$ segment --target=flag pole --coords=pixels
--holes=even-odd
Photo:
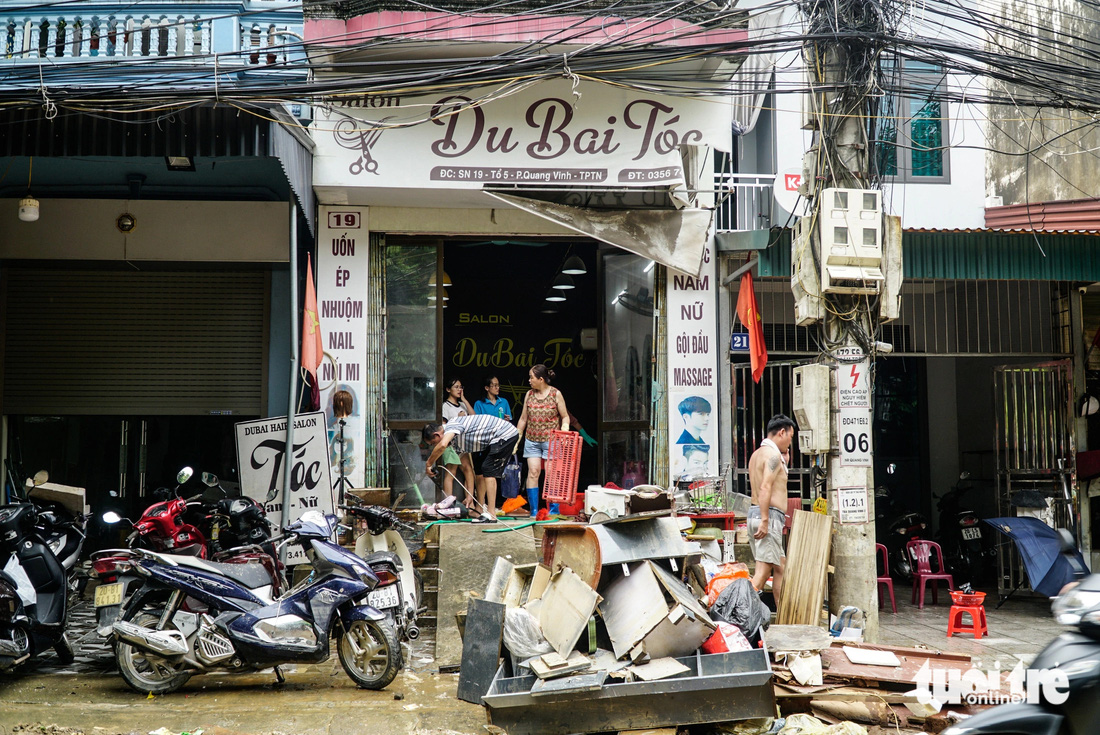
[[[289,266],[290,266],[290,380],[288,388],[288,400],[286,430],[286,441],[284,455],[281,527],[285,528],[289,524],[290,496],[293,473],[293,453],[296,386],[299,374],[298,319],[297,216],[293,203],[290,208]],[[286,557],[286,547],[284,544],[281,555],[284,562]]]

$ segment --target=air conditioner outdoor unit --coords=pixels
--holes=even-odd
[[[842,293],[871,294],[878,293],[884,279],[882,268],[882,234],[883,224],[880,192],[876,190],[829,188],[820,192],[819,231],[821,246],[821,287],[823,293]]]

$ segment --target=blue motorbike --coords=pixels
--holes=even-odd
[[[272,599],[270,575],[261,564],[222,564],[190,556],[168,555],[140,549],[132,549],[129,565],[145,582],[124,602],[119,621],[112,626],[117,664],[126,683],[137,692],[159,694],[176,691],[194,675],[215,670],[246,672],[274,667],[279,681],[284,681],[279,664],[324,662],[330,656],[330,639],[335,637],[339,659],[347,675],[363,689],[383,689],[394,679],[401,666],[401,649],[395,632],[384,614],[367,603],[367,596],[380,580],[363,560],[330,541],[338,518],[310,510],[285,529],[282,544],[299,543],[312,567],[311,574],[284,594]]]

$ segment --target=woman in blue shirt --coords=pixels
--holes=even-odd
[[[500,382],[496,376],[488,376],[484,382],[485,398],[476,401],[473,407],[475,414],[491,415],[510,422],[512,421],[512,412],[508,401],[500,396]],[[478,474],[475,481],[479,503],[484,507],[487,499],[486,494],[485,477]],[[483,452],[477,452],[473,457],[475,469],[481,469],[483,461]]]
[[[475,414],[492,415],[510,422],[512,421],[512,412],[508,401],[500,396],[500,382],[496,376],[490,376],[485,379],[484,388],[486,397],[476,402],[474,406]]]

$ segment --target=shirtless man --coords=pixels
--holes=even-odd
[[[750,535],[750,545],[755,561],[755,572],[751,583],[760,591],[771,575],[773,594],[777,607],[780,598],[785,560],[782,535],[787,506],[787,463],[795,429],[794,421],[782,414],[777,414],[770,419],[766,428],[767,436],[749,460],[749,471],[753,505],[748,512],[748,528]]]

